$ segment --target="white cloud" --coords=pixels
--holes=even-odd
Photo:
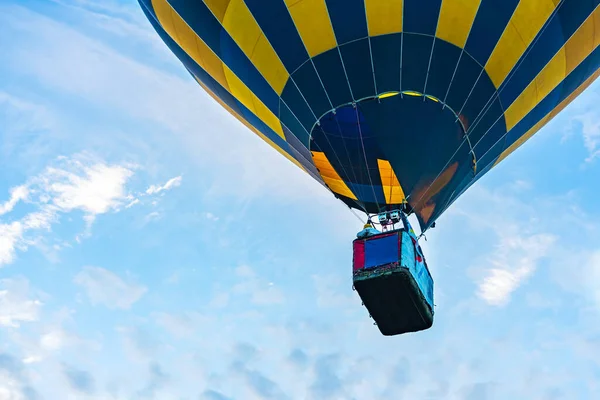
[[[102,163],[87,165],[77,160],[68,160],[66,168],[48,168],[40,178],[42,190],[48,195],[52,197],[52,202],[61,212],[69,212],[76,209],[82,210],[88,215],[93,216],[117,209],[126,199],[125,186],[126,182],[133,174],[132,170],[118,165],[109,165]]]
[[[556,249],[555,244],[560,237],[555,232],[556,226],[573,226],[585,230],[587,221],[575,212],[555,213],[564,204],[574,203],[569,194],[554,197],[548,196],[535,197],[531,184],[512,182],[495,188],[490,189],[480,185],[473,186],[463,200],[447,212],[446,218],[458,215],[462,218],[455,223],[468,223],[472,229],[469,240],[471,246],[461,246],[458,251],[472,252],[472,277],[477,286],[477,296],[490,305],[503,306],[510,302],[511,294],[536,272],[539,263]]]
[[[588,260],[582,266],[586,276],[582,276],[585,287],[585,290],[589,291],[589,292],[599,308],[600,310],[600,250],[594,252],[590,255]]]
[[[574,117],[573,120],[581,123],[581,129],[584,145],[589,155],[585,161],[590,163],[600,155],[600,119],[596,110],[594,109]]]
[[[0,326],[18,328],[22,322],[32,322],[38,320],[40,307],[42,306],[42,302],[38,299],[32,298],[32,295],[28,280],[20,277],[20,278],[0,280]]]
[[[15,206],[19,201],[26,200],[29,192],[27,186],[18,186],[10,189],[10,199],[4,203],[0,205],[0,215],[6,214],[8,212],[12,211]]]
[[[19,200],[37,207],[36,211],[28,213],[19,220],[6,224],[0,223],[0,265],[13,262],[17,248],[26,250],[30,244],[35,243],[37,239],[26,236],[30,231],[50,230],[52,224],[59,220],[60,215],[79,210],[84,213],[84,219],[88,231],[97,215],[117,210],[126,200],[125,185],[134,172],[122,165],[111,165],[80,155],[72,158],[60,157],[56,166],[49,166],[40,174],[30,179],[24,184],[11,189],[10,199],[0,207],[0,215],[10,213]]]
[[[22,389],[22,383],[17,380],[6,371],[0,371],[0,399],[5,400],[28,400]]]
[[[51,310],[49,305],[56,302],[56,297],[45,307],[46,311],[34,322],[28,324],[27,329],[10,330],[12,343],[17,346],[20,363],[31,365],[36,363],[36,367],[27,367],[27,369],[47,366],[55,361],[57,356],[73,352],[81,354],[92,354],[101,350],[102,344],[96,340],[89,338],[83,338],[71,329],[76,320],[73,319],[74,311],[69,309]],[[0,360],[2,355],[0,351]]]
[[[510,298],[511,293],[515,290],[528,278],[534,273],[539,260],[546,256],[551,247],[556,240],[555,236],[544,234],[539,234],[528,237],[510,236],[502,238],[497,246],[497,250],[486,260],[493,266],[479,285],[478,295],[488,303],[492,305],[501,306],[506,304]]]
[[[134,198],[134,199],[130,201],[131,202],[126,205],[126,208],[130,208],[135,205],[140,203],[140,200],[136,198]]]
[[[584,161],[590,163],[600,156],[600,119],[597,110],[597,106],[600,100],[600,81],[596,81],[570,104],[566,110],[559,114],[556,118],[557,122],[550,123],[560,124],[558,129],[563,135],[563,142],[569,138],[575,136],[581,136],[584,146],[588,153],[588,157]]]
[[[145,225],[151,222],[160,220],[161,219],[161,215],[159,212],[155,211],[153,211],[145,216],[142,225]]]
[[[129,358],[134,361],[139,362],[145,362],[156,358],[163,349],[169,345],[155,337],[156,328],[148,329],[142,326],[138,326],[128,327],[118,326],[115,331],[119,334],[124,348]]]
[[[219,221],[220,218],[212,213],[210,212],[206,212],[205,217],[209,220],[215,222]]]
[[[17,250],[25,250],[32,245],[41,245],[41,231],[51,231],[52,225],[58,223],[63,215],[78,211],[82,212],[86,230],[76,236],[75,241],[80,242],[83,238],[91,235],[91,227],[98,216],[109,213],[115,213],[142,203],[129,192],[126,187],[138,166],[126,164],[110,164],[88,154],[78,154],[71,157],[60,157],[52,164],[23,184],[13,187],[10,191],[10,198],[0,205],[0,216],[10,214],[18,203],[22,202],[37,209],[10,223],[3,223],[0,219],[0,266],[14,261]],[[179,185],[182,177],[176,177],[161,185],[152,185],[151,194],[163,192]],[[161,217],[156,211],[147,216],[147,222]]]
[[[257,276],[254,270],[250,267],[246,265],[241,265],[235,269],[236,275],[241,278],[241,282],[237,283],[232,287],[231,292],[239,295],[248,296],[253,304],[260,305],[270,305],[283,303],[285,301],[285,297],[281,289],[269,282]],[[226,301],[225,299],[220,299],[221,302]]]
[[[0,265],[11,263],[14,259],[17,246],[23,246],[22,240],[23,226],[20,222],[16,221],[9,224],[0,224]]]
[[[563,289],[585,299],[593,306],[596,311],[600,311],[600,250],[589,250],[583,249],[575,253],[572,248],[564,248],[554,265],[553,276],[558,285]],[[566,271],[564,266],[576,266],[576,268],[571,268]]]
[[[328,274],[328,275],[321,274],[312,276],[312,279],[315,287],[317,304],[319,307],[328,308],[336,308],[348,310],[360,306],[360,298],[357,293],[351,290],[340,290],[340,288],[348,288],[348,282],[340,277],[335,275]]]
[[[38,356],[28,356],[24,358],[23,358],[22,362],[25,364],[33,364],[42,361],[42,357]]]
[[[153,314],[157,324],[161,326],[175,336],[180,337],[185,337],[190,336],[207,325],[209,323],[210,319],[196,312],[188,312],[177,315],[162,312]]]
[[[103,268],[98,267],[86,266],[74,278],[74,282],[84,288],[89,299],[93,305],[101,304],[112,309],[129,309],[136,302],[147,292],[147,288],[136,283],[126,282],[114,273]]]
[[[134,46],[140,50],[147,48],[152,51],[154,55],[158,53],[166,57],[169,51],[159,39],[154,31],[148,29],[149,24],[145,17],[140,11],[139,3],[122,3],[117,1],[107,0],[98,1],[90,0],[71,0],[67,1],[59,0],[53,0],[54,2],[70,8],[74,9],[82,24],[88,27],[97,27],[114,36],[119,41],[118,45],[130,45]],[[172,64],[175,65],[174,59]]]
[[[147,194],[155,194],[159,193],[163,191],[169,190],[175,187],[177,187],[181,185],[182,177],[179,176],[172,178],[169,180],[163,185],[162,186],[158,185],[151,185],[146,191]]]
[[[41,349],[47,351],[55,351],[59,350],[67,344],[68,340],[68,336],[66,332],[62,329],[52,329],[41,336],[39,345]]]
[[[34,130],[44,130],[53,127],[56,123],[55,118],[46,107],[20,98],[6,92],[0,91],[0,119],[3,123],[3,141],[9,140],[9,145],[13,144],[10,139],[14,133],[18,132],[22,133]],[[10,127],[10,132],[5,131]],[[3,145],[7,145],[6,141]]]
[[[229,303],[229,294],[226,292],[220,292],[213,296],[213,297],[209,303],[209,307],[214,308],[222,308],[226,307]]]

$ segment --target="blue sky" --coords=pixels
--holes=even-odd
[[[95,0],[0,0],[0,161],[0,399],[397,399],[587,399],[600,397],[600,208],[598,183],[600,174],[600,83],[591,87],[522,148],[477,183],[446,212],[422,244],[435,280],[436,319],[432,329],[416,334],[383,338],[351,288],[351,241],[362,223],[328,192],[241,125],[202,91],[152,30],[135,1]]]

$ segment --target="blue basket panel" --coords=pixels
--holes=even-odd
[[[402,232],[402,248],[401,265],[408,268],[411,274],[417,283],[419,288],[429,305],[433,308],[433,280],[424,262],[424,258],[420,263],[415,256],[415,247],[408,232]]]
[[[392,235],[368,240],[365,243],[365,263],[364,268],[367,269],[391,263],[399,262],[399,250],[398,237],[397,233]]]

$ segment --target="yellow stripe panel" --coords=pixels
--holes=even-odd
[[[383,189],[385,196],[386,204],[399,204],[403,203],[406,198],[402,188],[400,184],[394,171],[393,170],[389,161],[385,160],[378,159],[378,166]]]
[[[385,1],[379,0],[365,0],[365,4],[369,35],[372,36],[402,32],[403,24],[403,0],[389,0]]]
[[[297,166],[304,171],[307,172],[305,168],[294,158],[261,132],[252,125],[244,118],[241,116],[220,98],[209,89],[204,83],[194,76],[199,85],[215,100],[225,109],[249,129],[256,134],[263,140]]]
[[[594,47],[598,47],[600,44],[600,13],[593,13],[594,17],[595,35],[594,42]]]
[[[505,117],[507,125],[507,131],[511,129],[523,118],[541,101],[555,88],[594,50],[595,34],[595,19],[600,12],[600,8],[597,8],[578,29],[531,83],[527,87],[521,94],[509,107],[505,112]]]
[[[313,57],[335,47],[337,44],[333,29],[325,2],[325,0],[285,0],[291,16],[306,48],[310,56]]]
[[[600,70],[598,70],[587,79],[574,91],[559,104],[527,132],[514,143],[505,150],[502,153],[494,165],[495,166],[502,161],[528,140],[548,122],[554,118],[559,113],[600,76]],[[596,26],[600,27],[600,25]]]
[[[356,200],[358,199],[352,192],[333,167],[323,152],[312,151],[313,161],[325,183],[334,193]]]
[[[490,77],[496,88],[498,88],[519,60],[554,10],[559,0],[521,0],[512,16],[510,21],[496,46],[485,67],[486,71]]]
[[[479,7],[481,0],[443,0],[441,7],[436,36],[455,45],[460,48],[464,48],[468,36]]]
[[[289,77],[288,72],[271,45],[264,35],[261,29],[243,0],[221,0],[220,4],[228,1],[229,5],[226,10],[222,23],[223,27],[228,32],[244,53],[250,60],[275,91],[280,95]],[[213,13],[220,11],[218,7]]]
[[[224,74],[223,65],[221,61],[216,55],[195,33],[172,8],[166,0],[152,0],[152,5],[156,15],[162,27],[181,48],[199,65],[218,82],[229,91],[228,84]]]
[[[151,0],[156,15],[162,27],[187,54],[210,75],[239,101],[256,115],[276,133],[285,140],[285,136],[278,118],[264,104],[218,57],[197,35],[174,10],[166,0]]]
[[[285,136],[282,129],[280,121],[276,115],[272,113],[252,91],[224,64],[224,69],[230,89],[230,93],[247,108],[261,119],[269,127],[285,140]]]

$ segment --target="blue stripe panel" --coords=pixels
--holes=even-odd
[[[510,19],[520,0],[482,0],[465,46],[465,51],[468,53],[483,66],[486,64],[492,52],[510,20]]]
[[[293,75],[293,80],[310,105],[314,114],[319,118],[328,111],[332,109],[332,106],[329,101],[313,65],[312,62],[307,62],[300,67]]]
[[[330,162],[339,175],[341,179],[347,182],[353,182],[370,187],[370,183],[359,138],[345,139],[341,138],[338,134],[339,130],[334,117],[330,119],[328,118],[321,128],[313,130],[313,135],[314,141],[310,144],[326,154]],[[359,194],[355,195],[360,198]]]
[[[340,50],[348,78],[352,89],[352,93],[355,100],[376,95],[374,84],[369,43],[369,39],[365,38],[340,46]]]
[[[366,184],[358,184],[350,182],[346,182],[346,183],[350,189],[361,202],[366,203],[378,203],[380,206],[385,204],[385,196],[381,185],[377,185],[373,182],[373,187],[370,183]]]
[[[449,183],[439,192],[427,200],[427,203],[420,204],[420,207],[433,207],[434,209],[430,217],[426,220],[423,219],[417,214],[418,219],[421,226],[426,229],[430,227],[432,223],[437,219],[446,208],[448,204],[452,202],[456,193],[460,190],[458,190],[459,185],[466,181],[466,177],[473,175],[473,167],[471,155],[467,153],[467,157],[455,157],[448,163],[449,167],[457,167],[455,174],[452,177]],[[459,153],[467,148],[466,143],[459,148]],[[430,185],[426,185],[423,189],[428,187]],[[415,201],[418,199],[412,199]]]
[[[506,125],[502,107],[498,98],[496,97],[494,101],[490,103],[484,115],[475,123],[477,124],[471,126],[472,130],[469,133],[469,138],[472,146],[474,146],[477,158],[489,150],[489,148],[495,144],[498,139],[506,134]]]
[[[496,142],[491,148],[477,160],[477,174],[478,176],[483,174],[492,167],[494,162],[496,161],[503,151],[505,147],[506,137],[500,138]]]
[[[401,78],[402,90],[410,90],[423,92],[434,38],[429,36],[414,34],[404,34],[402,54],[402,73]]]
[[[370,38],[372,55],[374,66],[376,84],[378,94],[384,92],[400,90],[400,69],[401,55],[402,33],[382,35]]]
[[[152,0],[137,0],[140,5],[142,10],[145,15],[150,21],[154,27],[154,23],[152,23],[152,20],[156,21],[156,17],[154,9],[152,5]]]
[[[280,0],[244,0],[260,27],[278,55],[289,73],[293,73],[302,63],[309,59],[309,56],[286,6],[284,2]]]
[[[483,73],[477,81],[464,106],[460,112],[462,117],[467,121],[470,121],[468,131],[469,132],[477,126],[479,125],[479,120],[487,114],[491,112],[494,113],[495,119],[504,113],[502,107],[491,109],[493,98],[497,92],[491,80],[487,74]]]
[[[475,177],[471,176],[466,176],[461,183],[457,186],[456,190],[450,199],[441,209],[436,209],[436,213],[440,215],[452,205],[460,196],[478,180],[482,176],[478,174],[480,170],[478,168],[478,173]],[[486,168],[486,172],[491,169],[491,165]]]
[[[294,83],[290,81],[283,90],[281,98],[300,122],[307,132],[311,131],[312,127],[316,120],[311,110]]]
[[[292,157],[297,160],[310,176],[318,182],[324,185],[324,182],[321,177],[317,169],[310,162],[305,160],[295,149],[290,147],[290,151],[289,152]]]
[[[404,0],[403,17],[403,28],[404,32],[413,33],[420,33],[434,36],[436,31],[442,0]]]
[[[330,18],[336,38],[338,44],[341,45],[354,40],[367,37],[368,33],[365,8],[364,0],[326,0],[326,4],[328,9]]]
[[[303,155],[290,145],[288,145],[288,151],[291,156],[298,161],[313,178],[322,184],[325,184],[321,177],[317,169],[313,164],[312,160],[307,160]]]
[[[600,48],[596,48],[589,56],[564,79],[561,85],[562,88],[560,97],[560,101],[564,100],[567,97],[574,91],[600,67]]]
[[[280,100],[280,113],[279,117],[281,122],[290,130],[300,143],[302,143],[305,147],[309,148],[309,130],[306,130],[283,101]]]
[[[453,81],[451,85],[445,102],[454,110],[458,113],[462,108],[477,79],[482,71],[482,69],[476,61],[465,53],[461,56]],[[464,122],[467,130],[473,121],[464,120]]]
[[[310,162],[310,164],[314,166],[312,163],[312,156],[310,152],[307,148],[290,130],[285,124],[282,124],[282,129],[284,133],[285,138],[289,145],[299,153],[302,157]],[[300,158],[297,159],[300,160]]]
[[[328,95],[334,107],[353,102],[349,86],[337,47],[317,56],[312,59],[319,75],[324,85]]]
[[[456,46],[443,40],[436,39],[434,47],[425,93],[436,97],[443,100],[446,94],[452,78],[454,70],[462,50]]]
[[[501,99],[504,107],[508,108],[539,73],[590,14],[594,10],[596,0],[565,0],[558,11],[546,25],[543,31],[532,45],[527,54],[522,57],[520,66],[511,73],[510,79],[506,80],[501,86]]]
[[[278,112],[279,96],[273,89],[262,75],[233,40],[225,30],[221,30],[221,59],[271,111],[277,116]]]
[[[469,173],[471,174],[466,174],[461,182],[459,182],[450,200],[448,201],[444,207],[448,208],[448,205],[452,203],[456,197],[468,187],[470,186],[475,178],[475,173]]]
[[[400,248],[399,250],[400,243],[398,233],[378,238],[372,238],[369,240],[365,241],[365,269],[371,268],[399,261],[400,255]]]
[[[219,56],[220,50],[221,32],[223,29],[220,23],[207,6],[202,1],[176,0],[168,0],[168,2],[179,15],[214,52]]]
[[[560,6],[554,18],[560,21],[560,25],[562,32],[562,37],[566,40],[574,34],[575,32],[600,3],[600,0],[564,0]],[[554,54],[560,48],[556,48],[553,52]],[[551,35],[548,39],[544,39],[547,40],[554,35]]]
[[[507,136],[506,147],[510,146],[524,134],[559,103],[567,97],[583,82],[600,67],[600,47],[598,47],[576,68],[565,79],[562,84],[556,88],[545,98],[510,131]]]

